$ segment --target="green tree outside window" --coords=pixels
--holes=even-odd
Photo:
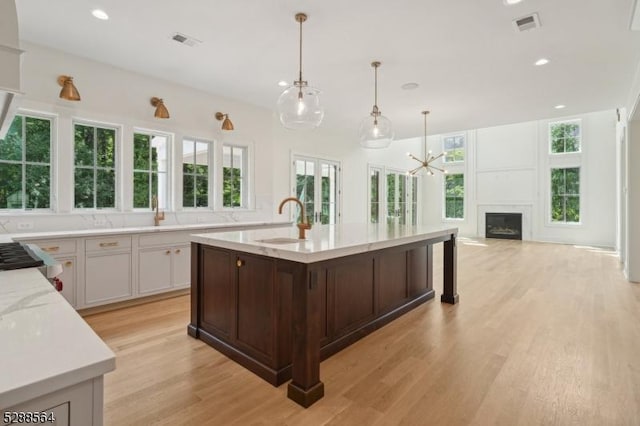
[[[552,123],[550,126],[550,141],[551,153],[564,153],[579,152],[581,144],[581,134],[580,123],[575,121],[568,122]]]
[[[464,174],[450,174],[445,176],[445,218],[452,219],[460,219],[464,218]]]
[[[112,128],[101,127],[81,124],[74,124],[74,208],[114,208],[116,185],[115,181],[116,155],[116,130]]]
[[[572,168],[555,168],[551,169],[551,218],[552,222],[562,222],[575,223],[580,222],[580,167]]]

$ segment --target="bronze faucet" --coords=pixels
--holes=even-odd
[[[154,224],[155,226],[159,226],[161,220],[164,220],[165,218],[164,212],[160,212],[159,210],[159,206],[158,199],[156,195],[155,194],[152,198],[152,210],[154,210]]]
[[[305,230],[311,229],[311,225],[306,221],[305,208],[302,202],[298,198],[294,197],[290,197],[283,199],[279,206],[278,211],[279,214],[282,214],[282,210],[285,203],[292,201],[298,204],[301,210],[300,215],[300,220],[297,224],[298,230],[299,230],[299,234],[298,238],[304,241],[305,237]]]

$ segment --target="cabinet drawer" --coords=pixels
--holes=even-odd
[[[139,246],[143,247],[156,246],[164,246],[183,245],[190,242],[190,233],[186,232],[158,232],[158,233],[139,235]]]
[[[131,249],[131,236],[115,236],[114,237],[110,237],[91,239],[86,239],[86,252],[100,252],[112,250]]]
[[[76,250],[76,239],[70,240],[57,240],[35,241],[35,244],[39,247],[45,252],[54,256],[60,254],[75,254]]]

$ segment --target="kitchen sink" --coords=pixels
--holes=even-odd
[[[298,243],[305,240],[303,240],[292,238],[277,237],[275,238],[271,238],[255,240],[255,241],[260,243],[275,244],[289,244]]]

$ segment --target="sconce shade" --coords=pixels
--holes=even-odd
[[[163,102],[163,99],[155,97],[151,97],[151,105],[155,107],[156,107],[155,114],[154,112],[154,117],[163,119],[167,119],[170,118],[169,112],[168,111]]]
[[[215,114],[215,118],[219,121],[223,121],[222,124],[221,129],[226,131],[230,131],[234,130],[234,128],[233,124],[229,118],[228,119],[228,114],[220,113],[222,112],[218,112]]]
[[[63,86],[60,92],[59,97],[66,100],[75,101],[80,101],[81,98],[77,89],[73,83],[73,77],[62,75],[57,78],[58,85]]]

